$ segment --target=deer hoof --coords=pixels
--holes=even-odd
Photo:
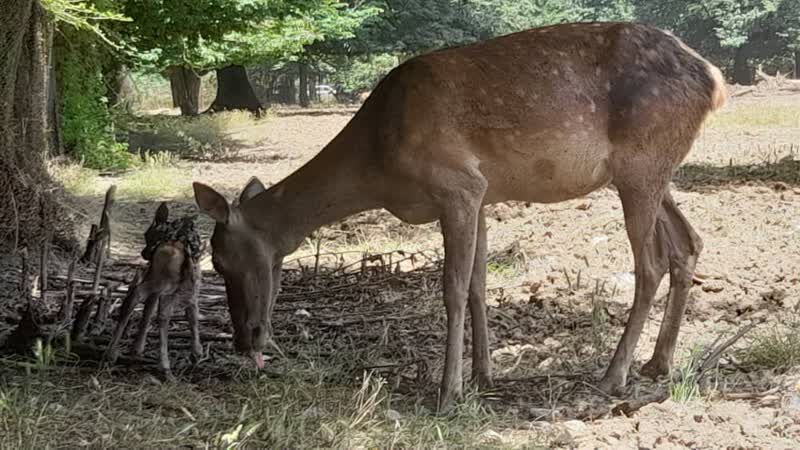
[[[480,391],[491,389],[494,387],[494,384],[491,376],[481,371],[473,373],[472,382]]]
[[[660,377],[669,375],[670,371],[670,368],[668,364],[663,364],[662,362],[655,359],[652,359],[642,366],[640,373],[641,375],[655,380]]]
[[[103,356],[103,362],[109,365],[111,365],[115,364],[119,356],[119,351],[115,349],[107,349]]]
[[[175,376],[172,373],[170,369],[163,369],[162,367],[161,373],[165,383],[175,383],[177,380]]]
[[[194,350],[190,356],[190,360],[193,366],[194,365],[198,365],[202,360],[203,362],[203,354],[202,350],[198,352]]]
[[[603,392],[611,396],[615,396],[617,397],[625,395],[625,389],[626,381],[624,377],[615,377],[607,375],[598,383],[598,388]]]

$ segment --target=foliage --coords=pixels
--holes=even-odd
[[[358,34],[359,38],[353,49],[359,53],[393,53],[414,54],[435,49],[474,41],[482,37],[482,28],[472,13],[471,1],[449,0],[371,0],[369,4],[382,9],[383,13],[366,21]]]
[[[116,142],[112,117],[108,108],[106,93],[107,89],[104,81],[101,63],[101,51],[93,37],[74,32],[67,34],[69,43],[59,55],[60,80],[62,85],[63,131],[64,144],[69,154],[89,168],[98,169],[117,169],[129,167],[131,160],[125,145]]]
[[[699,51],[724,66],[738,63],[734,70],[740,72],[746,69],[746,60],[767,61],[777,56],[784,56],[788,61],[790,51],[800,47],[800,2],[795,0],[665,0],[658,2],[643,0],[634,0],[636,17],[640,20],[672,30]]]
[[[350,93],[358,93],[372,90],[380,80],[384,76],[393,68],[398,65],[399,61],[396,56],[389,54],[378,54],[368,56],[351,58],[331,76],[331,81],[344,91]]]
[[[42,7],[51,14],[55,22],[61,25],[68,25],[83,31],[88,31],[99,37],[107,44],[117,48],[117,44],[111,41],[100,26],[98,22],[111,21],[130,21],[130,19],[119,13],[106,9],[98,8],[98,5],[80,0],[40,0]]]
[[[471,4],[477,21],[492,35],[506,34],[530,28],[553,24],[580,20],[589,14],[590,10],[575,0],[564,1],[559,0],[522,1],[512,0],[471,0]]]

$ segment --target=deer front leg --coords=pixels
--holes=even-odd
[[[171,372],[168,347],[168,333],[174,301],[174,296],[162,296],[159,302],[158,316],[159,322],[160,352],[159,367],[164,375],[169,380],[173,378]]]
[[[455,400],[460,399],[463,388],[463,371],[462,362],[465,313],[474,263],[479,211],[485,187],[485,180],[481,189],[465,189],[448,198],[447,206],[440,221],[444,240],[445,255],[443,283],[445,304],[447,315],[447,338],[444,370],[439,401],[439,411],[444,411],[450,408]]]
[[[487,244],[485,216],[482,207],[478,216],[478,221],[474,261],[469,288],[469,304],[472,328],[472,375],[473,381],[481,390],[493,387],[491,372],[491,364],[489,350],[488,328],[485,299],[486,293],[486,272]]]
[[[133,354],[136,356],[141,356],[143,355],[146,343],[146,339],[150,324],[154,316],[159,299],[159,295],[151,295],[146,300],[140,323],[140,325],[133,348]]]

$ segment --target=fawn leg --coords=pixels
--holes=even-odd
[[[142,297],[146,296],[150,289],[150,283],[144,282],[135,287],[124,300],[121,307],[119,319],[114,331],[110,342],[103,358],[111,363],[115,362],[119,354],[118,349],[119,342],[136,306]]]
[[[203,355],[203,347],[200,339],[199,324],[199,306],[197,303],[196,299],[192,299],[195,300],[188,303],[185,308],[185,313],[191,329],[192,347],[192,360],[195,364],[201,360]]]
[[[151,323],[156,311],[156,307],[159,300],[159,295],[151,295],[146,300],[140,323],[140,327],[137,334],[133,348],[133,354],[140,357],[144,352],[147,335]]]
[[[160,353],[159,366],[161,370],[168,379],[172,379],[168,347],[168,333],[174,301],[174,296],[162,296],[159,302],[158,314],[159,324],[160,346]]]

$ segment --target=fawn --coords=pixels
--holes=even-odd
[[[169,211],[166,203],[162,202],[156,212],[154,220],[145,233],[146,246],[141,254],[149,263],[139,283],[139,272],[133,282],[132,287],[123,302],[118,322],[106,352],[105,359],[112,363],[117,359],[119,340],[127,329],[128,323],[137,304],[146,299],[138,332],[133,347],[133,354],[139,356],[143,354],[148,329],[158,303],[160,342],[160,353],[159,368],[169,379],[171,374],[168,350],[168,331],[172,310],[176,303],[183,306],[191,329],[193,362],[198,362],[202,356],[203,351],[199,335],[199,316],[198,295],[202,277],[198,262],[202,250],[199,237],[194,229],[194,217],[186,217],[172,221],[168,221]]]

